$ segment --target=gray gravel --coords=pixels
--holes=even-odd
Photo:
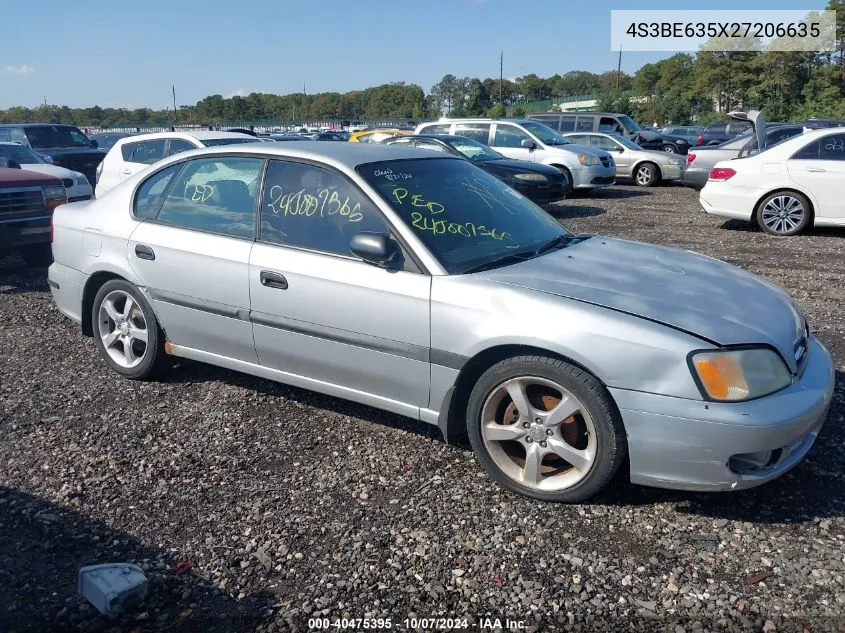
[[[465,617],[471,631],[486,617],[519,620],[535,631],[845,631],[845,443],[843,437],[845,410],[845,231],[817,230],[797,238],[772,239],[744,225],[704,216],[693,191],[674,186],[645,190],[622,186],[547,207],[572,229],[689,248],[732,262],[784,286],[802,305],[819,337],[833,352],[838,370],[836,400],[825,429],[805,462],[781,480],[752,491],[713,495],[661,491],[631,486],[621,478],[592,505],[574,506],[543,504],[506,493],[488,479],[465,448],[444,445],[433,428],[361,406],[202,365],[185,362],[161,383],[130,383],[107,371],[93,344],[53,308],[43,270],[31,271],[13,257],[0,262],[0,631],[305,631],[310,617],[392,618],[394,630],[405,630],[405,617]],[[110,561],[134,561],[146,569],[152,585],[145,607],[110,623],[74,596],[77,566]]]

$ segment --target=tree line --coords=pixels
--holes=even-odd
[[[598,110],[627,113],[641,121],[665,123],[706,122],[722,118],[733,108],[760,109],[771,122],[816,117],[845,118],[845,0],[830,0],[826,9],[837,10],[836,51],[823,53],[752,50],[701,51],[695,54],[680,53],[640,68],[633,75],[613,70],[598,74],[585,71],[572,71],[543,78],[533,74],[513,79],[459,77],[448,73],[426,93],[419,85],[397,82],[344,93],[286,94],[252,93],[246,96],[209,95],[193,105],[180,106],[177,113],[172,110],[134,109],[45,105],[36,108],[14,107],[0,111],[0,122],[48,122],[73,124],[84,127],[159,126],[178,124],[212,124],[237,121],[427,119],[448,113],[452,116],[517,116],[542,105],[535,102],[584,95],[599,95]]]

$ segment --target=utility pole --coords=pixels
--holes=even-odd
[[[503,97],[503,51],[500,51],[500,102],[504,106]]]
[[[618,60],[617,72],[616,81],[616,89],[618,93],[620,86],[621,67],[622,51],[622,46],[620,45]]]
[[[172,93],[174,112],[174,125],[178,125],[178,113],[176,103],[175,85],[172,85]]]

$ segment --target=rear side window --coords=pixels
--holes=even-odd
[[[6,129],[0,129],[0,141],[4,141],[6,142],[10,141],[11,136],[10,134],[10,130]]]
[[[144,164],[152,164],[164,158],[165,143],[165,139],[157,139],[155,140],[142,141],[135,143],[129,162]]]
[[[197,230],[235,237],[250,238],[254,237],[257,189],[264,160],[257,158],[227,157],[200,158],[188,162],[168,190],[157,217],[158,221],[178,227]]]
[[[559,117],[541,117],[530,117],[533,119],[547,126],[556,131],[559,131],[559,125],[560,121]]]
[[[425,126],[420,132],[421,134],[440,135],[446,135],[450,134],[451,124],[437,124],[433,125]]]
[[[823,138],[819,140],[820,148],[820,160],[826,160],[845,161],[845,134],[834,134]]]
[[[133,209],[135,217],[141,220],[151,219],[155,218],[168,187],[174,176],[180,171],[184,164],[178,163],[156,173],[143,182],[137,190]]]
[[[455,135],[458,135],[470,138],[478,142],[488,145],[489,143],[489,138],[490,124],[474,123],[463,123],[455,125]]]
[[[593,117],[581,117],[580,115],[577,119],[576,131],[583,132],[593,132],[593,124],[594,120]]]
[[[576,116],[563,116],[561,121],[560,130],[562,132],[570,132],[575,131]]]
[[[167,152],[167,156],[169,156],[180,153],[197,149],[193,144],[183,139],[170,139],[168,148]]]

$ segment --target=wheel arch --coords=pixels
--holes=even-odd
[[[465,411],[472,387],[485,371],[500,361],[513,356],[534,355],[551,357],[568,363],[591,375],[607,390],[606,384],[594,371],[564,354],[547,349],[524,344],[501,344],[479,351],[463,365],[456,380],[443,399],[438,418],[438,424],[446,442],[452,444],[460,441],[466,434],[466,420]],[[611,402],[615,408],[616,404],[608,391]]]
[[[99,289],[108,281],[117,279],[118,280],[129,281],[127,278],[111,271],[102,270],[94,273],[87,280],[83,290],[81,312],[81,325],[82,333],[87,336],[93,336],[93,330],[92,315],[93,303]]]

